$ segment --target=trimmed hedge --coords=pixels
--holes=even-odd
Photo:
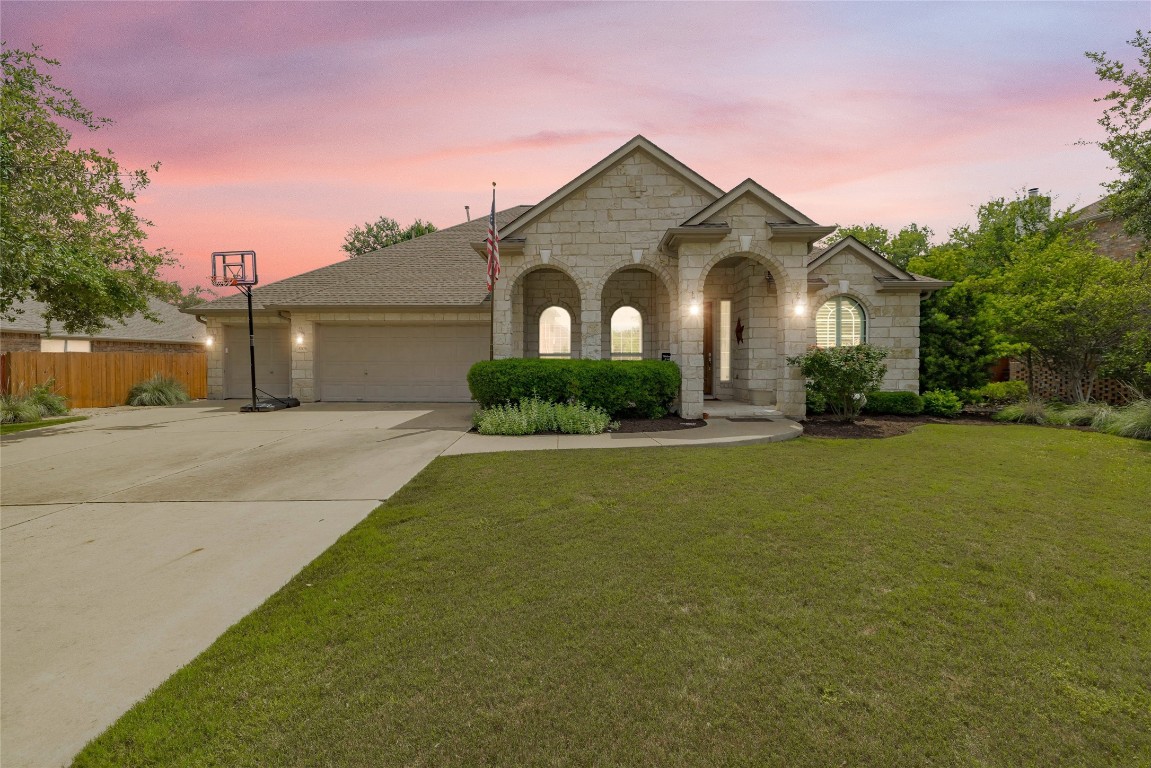
[[[923,412],[924,406],[922,399],[919,395],[913,392],[901,391],[896,392],[876,391],[867,394],[867,399],[863,409],[864,413],[896,415],[917,415]]]
[[[577,402],[604,410],[614,418],[625,416],[656,418],[665,415],[680,392],[680,370],[674,362],[664,361],[553,360],[549,359],[505,359],[476,362],[469,371],[467,378],[472,397],[484,408],[521,401],[534,395],[548,402],[559,403]]]

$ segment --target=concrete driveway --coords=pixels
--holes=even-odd
[[[41,768],[64,764],[87,742],[259,604],[469,429],[471,405],[314,404],[267,414],[238,414],[239,401],[102,414],[83,422],[5,437],[0,445],[0,695],[0,735],[4,766]]]

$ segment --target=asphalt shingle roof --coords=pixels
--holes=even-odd
[[[124,322],[110,321],[107,328],[94,334],[67,334],[58,326],[52,329],[52,335],[70,338],[142,341],[178,343],[194,343],[203,342],[207,335],[205,326],[193,317],[183,313],[176,307],[153,297],[149,302],[150,311],[160,318],[160,322],[154,322],[138,314],[127,318]],[[0,319],[0,330],[12,332],[45,334],[47,325],[43,317],[46,306],[39,301],[29,300],[16,305],[15,309],[20,311],[12,322]]]
[[[308,307],[423,306],[477,306],[487,299],[485,262],[470,245],[487,237],[487,217],[483,217],[266,285],[258,286],[252,291],[254,309],[273,307],[304,308]],[[246,310],[246,298],[239,292],[193,308],[192,313],[205,314]],[[497,223],[501,228],[532,207],[518,206],[497,213]]]

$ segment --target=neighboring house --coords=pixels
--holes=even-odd
[[[1145,241],[1124,231],[1124,223],[1104,210],[1105,197],[1072,213],[1073,225],[1093,225],[1088,236],[1098,245],[1099,253],[1118,260],[1132,260],[1147,245]]]
[[[706,397],[775,405],[791,417],[804,415],[804,379],[784,358],[801,354],[811,345],[854,344],[864,340],[889,349],[884,389],[918,391],[920,299],[948,283],[908,274],[851,237],[814,252],[812,244],[836,230],[817,223],[750,179],[725,192],[639,135],[537,205],[512,208],[498,213],[502,270],[491,309],[483,258],[487,219],[479,219],[255,289],[258,387],[275,395],[291,394],[304,401],[468,401],[465,376],[472,362],[488,358],[490,342],[496,358],[671,359],[682,370],[681,414],[699,417]],[[209,398],[244,397],[248,392],[249,367],[245,299],[238,293],[186,311],[203,316],[216,343],[209,348]]]
[[[208,335],[205,326],[174,306],[156,299],[149,299],[149,308],[159,319],[158,323],[137,314],[122,322],[110,321],[107,328],[92,334],[69,334],[58,328],[49,328],[43,317],[45,305],[31,300],[19,304],[14,308],[19,312],[12,321],[0,320],[0,352],[21,351],[66,352],[203,352]]]

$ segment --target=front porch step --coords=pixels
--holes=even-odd
[[[783,413],[774,407],[733,401],[704,400],[703,405],[703,412],[707,414],[709,418],[783,418]]]

